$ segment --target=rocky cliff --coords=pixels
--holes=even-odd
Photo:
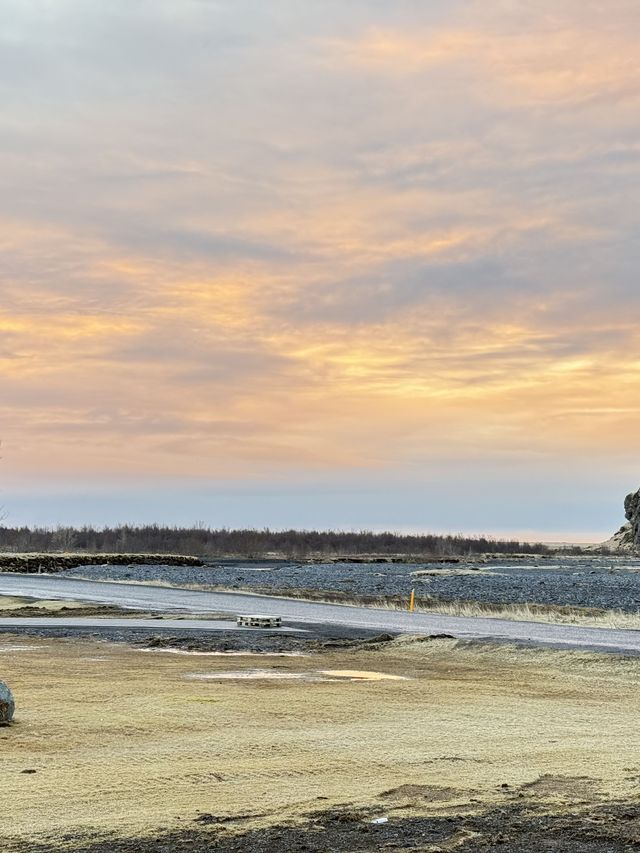
[[[626,496],[624,504],[625,514],[627,521],[613,537],[602,545],[610,550],[625,553],[640,553],[640,490]]]

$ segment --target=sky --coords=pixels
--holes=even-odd
[[[628,0],[170,0],[0,0],[0,497],[6,525],[129,522],[487,533],[573,541],[603,538],[623,523],[622,497],[640,485],[637,439],[640,429],[640,240],[640,4]]]

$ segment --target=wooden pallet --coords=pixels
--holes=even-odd
[[[280,628],[282,624],[281,617],[275,616],[251,615],[237,615],[237,625],[240,627],[267,628]]]

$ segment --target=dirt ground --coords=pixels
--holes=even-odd
[[[50,599],[40,599],[16,596],[0,596],[0,614],[3,618],[10,617],[49,617],[53,619],[57,617],[87,617],[150,618],[160,619],[171,618],[175,619],[177,614],[164,612],[146,611],[120,607],[116,605],[97,604],[76,600]],[[211,613],[188,615],[192,619],[204,618],[209,619],[229,619],[229,614],[213,612]],[[182,618],[187,614],[180,614],[177,618]]]
[[[640,845],[640,736],[637,718],[640,696],[640,660],[585,653],[511,648],[438,640],[399,639],[379,647],[337,649],[299,656],[185,654],[176,649],[142,650],[104,642],[34,638],[0,634],[0,677],[14,689],[17,707],[15,724],[0,730],[3,782],[0,792],[0,850],[12,851],[85,850],[89,851],[312,850],[628,850]],[[551,846],[556,833],[564,846]],[[544,835],[549,845],[535,847]]]
[[[124,609],[116,606],[104,605],[96,605],[79,601],[38,599],[12,596],[0,596],[0,616],[5,617],[28,617],[32,616],[45,617],[72,616],[76,617],[89,616],[141,616],[140,612]]]

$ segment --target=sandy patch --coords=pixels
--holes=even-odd
[[[48,833],[94,831],[152,835],[161,827],[189,828],[202,812],[232,819],[255,815],[241,826],[298,821],[314,809],[340,807],[352,803],[402,814],[442,812],[459,790],[464,803],[568,802],[637,797],[640,747],[637,709],[640,705],[640,660],[563,651],[500,649],[446,640],[416,642],[406,638],[377,650],[335,650],[324,653],[316,665],[332,675],[311,672],[321,681],[309,685],[309,658],[285,658],[275,667],[230,668],[224,656],[210,658],[200,672],[189,655],[143,653],[120,645],[108,646],[109,667],[87,663],[86,657],[105,657],[105,644],[82,640],[33,640],[29,654],[3,655],[1,677],[13,690],[17,705],[15,725],[0,731],[3,783],[0,793],[1,834],[29,839]],[[385,673],[406,679],[372,681],[349,677],[355,673]],[[245,677],[257,670],[277,673],[279,677]],[[15,639],[5,635],[0,641],[15,646]]]
[[[20,610],[26,607],[34,607],[45,610],[54,611],[62,609],[76,609],[83,608],[87,606],[86,602],[71,600],[55,600],[10,596],[0,596],[0,612],[5,611]]]
[[[357,681],[382,681],[389,680],[404,681],[408,680],[406,676],[395,675],[387,673],[356,670],[320,670],[321,674],[340,679],[345,679]]]
[[[302,680],[319,683],[329,681],[353,682],[358,681],[406,681],[408,677],[378,672],[340,669],[336,670],[324,670],[296,673],[288,673],[277,670],[259,669],[248,669],[228,672],[208,673],[190,673],[185,677],[201,680],[249,680],[253,679],[264,680]]]

